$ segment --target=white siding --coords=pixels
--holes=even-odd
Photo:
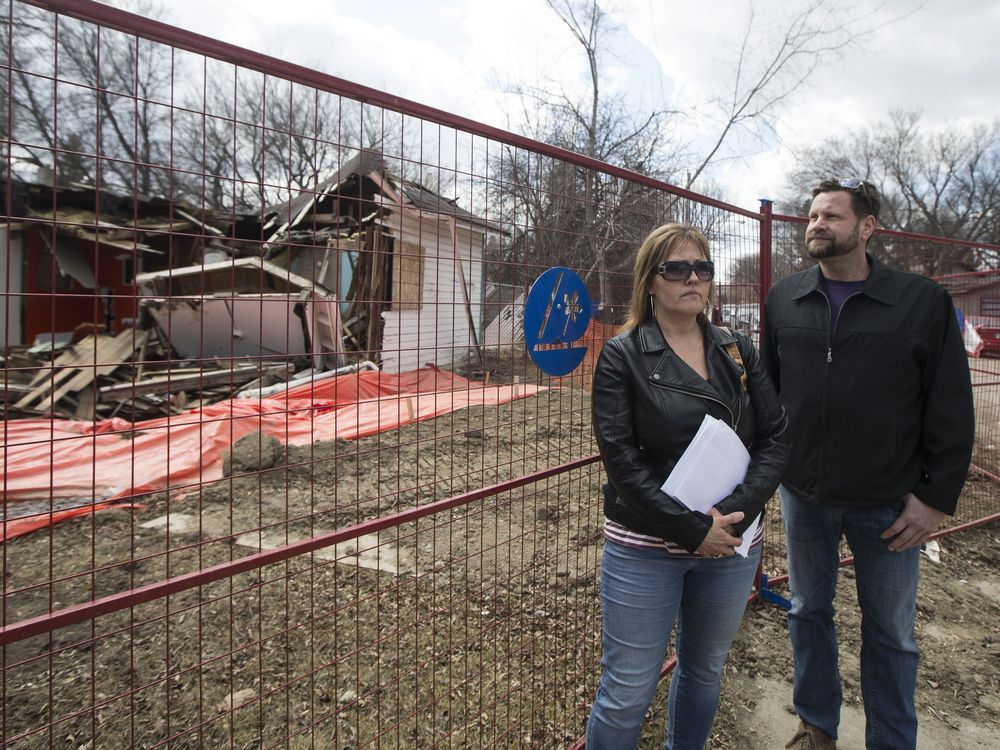
[[[23,261],[21,233],[17,231],[12,232],[9,224],[0,227],[0,347],[23,344],[22,340],[23,278]]]
[[[484,347],[497,348],[505,348],[524,341],[523,323],[525,300],[526,294],[520,293],[513,303],[504,307],[493,321],[487,327],[483,335],[481,343]]]
[[[454,240],[447,222],[425,217],[421,222],[408,214],[401,227],[397,213],[385,221],[396,236],[407,242],[421,245],[424,250],[424,268],[420,310],[386,311],[383,315],[384,325],[381,352],[383,369],[389,372],[404,372],[430,364],[448,367],[466,362],[476,343],[469,325],[470,311],[476,335],[480,335],[482,308],[482,256],[483,234],[457,226]],[[467,290],[469,306],[461,285],[463,277]],[[456,239],[461,272],[456,261]]]

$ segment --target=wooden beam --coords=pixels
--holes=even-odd
[[[287,373],[288,367],[285,363],[264,368],[248,367],[220,370],[211,370],[185,375],[169,375],[146,379],[141,381],[116,384],[99,388],[99,400],[104,401],[126,400],[142,395],[201,390],[212,387],[229,384],[236,385],[248,382],[264,375],[279,375]]]

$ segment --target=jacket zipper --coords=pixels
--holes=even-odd
[[[854,297],[859,295],[861,291],[857,291],[846,297],[841,305],[837,323],[832,330],[828,332],[828,344],[826,360],[827,364],[832,364],[832,344],[836,329],[839,324],[844,307],[849,300]],[[832,306],[829,298],[821,288],[819,291],[826,301],[828,308],[828,322],[832,315]]]
[[[828,335],[828,344],[826,360],[828,368],[824,376],[823,392],[824,396],[823,400],[822,423],[825,432],[827,420],[826,407],[828,400],[826,397],[829,375],[829,365],[832,364],[832,344],[836,329],[839,325],[846,303],[852,298],[859,295],[860,291],[855,292],[845,298],[840,308],[837,323],[831,331],[829,322],[832,317],[832,306],[829,298],[823,289],[819,289],[820,294],[823,296],[827,303],[828,309],[828,323],[827,327]],[[826,458],[825,454],[821,456],[821,463],[819,475],[819,483],[822,490],[826,485]]]
[[[739,419],[728,405],[721,400],[701,392],[686,389],[675,386],[659,383],[654,381],[653,385],[668,390],[715,402],[722,406],[730,414],[731,428],[735,431],[738,425]],[[739,411],[739,417],[742,417],[742,404],[738,399]]]

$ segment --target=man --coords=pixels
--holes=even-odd
[[[788,622],[794,660],[793,702],[801,724],[786,748],[835,748],[841,701],[837,640],[833,622],[840,539],[845,536],[855,559],[857,596],[862,615],[861,689],[865,707],[867,748],[915,748],[917,729],[914,699],[919,653],[913,637],[920,547],[946,516],[953,514],[968,471],[974,436],[974,417],[969,368],[952,301],[946,291],[927,278],[890,269],[866,252],[875,229],[881,200],[872,184],[858,179],[825,180],[814,190],[806,236],[807,251],[819,265],[775,283],[766,300],[761,353],[789,416],[792,452],[780,492],[787,542],[792,605]]]

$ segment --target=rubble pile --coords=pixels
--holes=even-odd
[[[5,402],[6,418],[51,417],[94,421],[114,417],[135,421],[170,415],[232,397],[240,390],[265,387],[290,380],[297,370],[308,368],[308,359],[303,357],[274,360],[244,357],[228,359],[194,360],[177,358],[167,345],[161,331],[155,326],[145,330],[127,329],[116,335],[87,332],[62,345],[43,344],[31,347],[11,347],[4,362],[3,376],[0,380],[0,396]]]

